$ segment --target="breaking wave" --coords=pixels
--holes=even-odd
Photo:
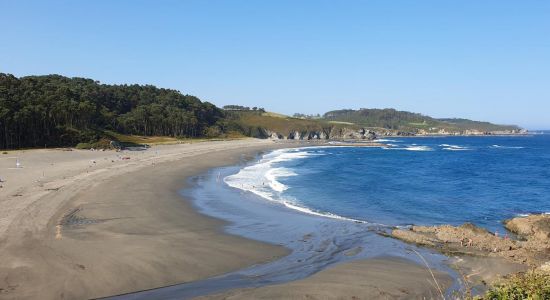
[[[403,147],[387,147],[383,149],[399,150],[416,151],[433,151],[433,148],[432,148],[428,146],[423,146],[414,144],[412,145],[407,146]]]
[[[258,163],[246,167],[242,169],[236,174],[225,177],[224,182],[228,185],[234,188],[253,193],[267,200],[279,203],[291,209],[312,215],[355,222],[366,223],[366,221],[349,218],[326,212],[317,211],[302,205],[296,201],[289,199],[283,197],[282,193],[289,188],[289,187],[279,181],[279,179],[297,175],[294,171],[288,168],[280,167],[275,166],[277,163],[316,156],[320,156],[325,155],[324,151],[318,149],[322,147],[310,148],[286,149],[276,150],[263,156]]]
[[[466,151],[471,150],[473,149],[463,146],[455,145],[445,144],[441,144],[438,146],[442,147],[443,150],[452,151]]]
[[[522,149],[525,147],[517,146],[506,146],[496,145],[497,144],[490,146],[490,148],[499,149]]]

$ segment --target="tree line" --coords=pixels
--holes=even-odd
[[[244,106],[236,105],[226,105],[222,107],[224,108],[223,109],[227,111],[257,111],[263,113],[265,113],[265,109],[260,107],[261,108],[256,107],[252,107],[252,108]]]
[[[196,97],[183,94],[175,90],[159,88],[151,85],[110,85],[83,78],[69,78],[57,75],[17,77],[9,74],[0,73],[0,149],[30,147],[73,146],[80,142],[93,142],[99,139],[104,131],[110,130],[126,134],[171,136],[178,137],[201,137],[212,130],[224,116],[223,111],[210,103],[201,101]]]

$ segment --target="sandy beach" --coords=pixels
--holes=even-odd
[[[286,249],[223,234],[219,229],[223,222],[195,213],[188,202],[182,200],[177,191],[186,185],[186,177],[198,174],[213,166],[236,163],[245,155],[278,146],[273,143],[256,140],[216,142],[154,147],[146,151],[125,153],[84,151],[40,150],[10,152],[7,156],[18,156],[22,169],[9,169],[15,160],[4,158],[0,167],[3,171],[4,187],[0,190],[2,199],[0,268],[1,282],[0,297],[8,299],[79,299],[99,297],[184,282],[219,274],[248,265],[272,259],[285,254]]]
[[[190,202],[182,198],[178,191],[186,186],[188,177],[200,174],[213,167],[234,164],[253,157],[260,151],[290,146],[270,141],[250,139],[246,140],[155,146],[145,151],[126,151],[122,153],[112,151],[62,150],[41,150],[11,151],[0,156],[0,177],[5,181],[0,191],[0,299],[82,299],[102,297],[159,287],[206,278],[277,258],[289,253],[285,248],[226,234],[222,230],[224,222],[197,213]],[[392,298],[436,296],[430,274],[421,266],[405,261],[389,259],[377,259],[349,263],[325,270],[309,278],[288,284],[251,290],[231,291],[227,294],[210,296],[214,298],[307,298],[329,299],[340,297],[375,295]],[[450,278],[443,274],[436,274],[443,286],[448,284]],[[21,167],[16,168],[17,159]]]
[[[325,270],[305,279],[280,285],[267,286],[254,289],[244,289],[198,298],[203,300],[224,299],[326,299],[441,299],[441,295],[437,286],[424,267],[412,264],[406,260],[389,258],[362,260],[341,264]],[[436,280],[443,292],[451,283],[450,277],[440,273],[436,273]]]

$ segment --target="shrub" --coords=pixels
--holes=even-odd
[[[208,127],[205,131],[205,135],[210,138],[218,137],[221,135],[221,131],[218,126],[210,126],[212,127]]]
[[[89,143],[78,143],[75,148],[80,149],[88,149],[92,148],[92,145]]]
[[[539,273],[531,271],[526,273],[520,273],[513,275],[502,283],[498,284],[492,289],[487,292],[484,296],[476,298],[478,299],[489,300],[522,300],[526,299],[533,300],[537,300],[550,299],[550,274]]]

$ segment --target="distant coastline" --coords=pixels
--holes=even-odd
[[[4,112],[0,121],[0,149],[12,149],[70,147],[77,147],[81,149],[114,149],[118,145],[142,143],[149,144],[195,139],[227,139],[249,137],[265,139],[316,140],[373,139],[378,136],[505,135],[527,134],[527,131],[515,125],[502,125],[460,118],[436,118],[417,113],[388,108],[384,109],[362,108],[357,110],[349,109],[329,111],[322,115],[308,115],[297,113],[292,116],[266,111],[263,107],[248,107],[237,105],[227,105],[222,108],[176,90],[158,88],[151,85],[124,85],[102,84],[95,80],[75,77],[71,78],[58,75],[16,77],[10,74],[0,73],[0,97],[8,101],[0,101],[0,111]]]

